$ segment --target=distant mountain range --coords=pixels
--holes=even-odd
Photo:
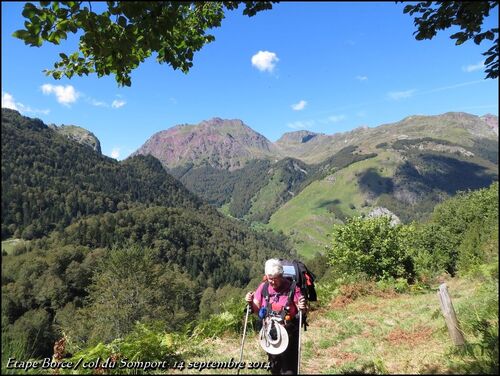
[[[139,202],[149,205],[170,205],[174,202],[190,203],[189,208],[200,204],[184,188],[228,215],[257,226],[280,231],[289,236],[300,253],[307,256],[324,250],[332,224],[341,223],[353,216],[389,212],[403,222],[426,219],[437,203],[461,190],[482,188],[498,180],[498,117],[493,115],[478,116],[452,112],[434,116],[410,116],[398,122],[372,128],[362,127],[346,132],[329,135],[307,131],[288,132],[273,144],[240,120],[211,119],[196,125],[178,125],[155,134],[128,159],[118,164],[100,154],[100,142],[93,134],[78,126],[46,126],[38,120],[23,117],[14,111],[2,109],[2,137],[9,139],[2,149],[2,184],[7,195],[2,196],[2,235],[22,234],[31,223],[35,233],[45,234],[53,228],[67,225],[80,216],[116,211],[118,203],[124,208]],[[69,190],[74,184],[76,197],[59,200],[55,192]],[[35,157],[27,146],[35,140],[42,153]],[[41,209],[37,207],[36,195],[42,195]],[[54,208],[42,202],[58,201]],[[75,149],[78,143],[84,145],[83,149]],[[67,145],[62,140],[77,142]],[[69,168],[77,162],[78,168]]]
[[[380,208],[391,211],[404,222],[424,219],[438,202],[460,190],[481,188],[498,179],[498,117],[493,115],[477,116],[465,113],[452,112],[434,116],[413,115],[398,122],[372,128],[360,127],[351,131],[329,135],[307,131],[289,132],[273,143],[239,120],[226,120],[215,118],[196,125],[180,125],[155,134],[133,154],[153,155],[190,190],[228,214],[255,224],[264,223],[291,236],[300,252],[307,255],[322,251],[332,224],[343,221],[354,215],[367,215]]]
[[[383,125],[374,128],[360,127],[351,131],[329,135],[304,130],[286,133],[280,139],[273,143],[238,119],[226,120],[215,118],[202,122],[197,125],[178,125],[152,135],[133,155],[152,155],[162,162],[165,167],[170,169],[188,164],[198,165],[208,165],[218,169],[235,170],[243,167],[248,160],[267,158],[274,161],[288,157],[297,158],[309,163],[321,162],[345,147],[351,145],[362,146],[373,149],[376,144],[398,139],[422,137],[432,137],[453,142],[469,142],[477,138],[493,138],[498,135],[498,117],[490,114],[480,117],[464,113],[447,113],[442,115],[432,116],[410,116],[397,123]],[[461,134],[449,131],[449,126],[462,128],[467,141],[462,139]]]

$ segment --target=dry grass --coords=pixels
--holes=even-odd
[[[452,344],[445,327],[444,319],[439,314],[439,301],[435,291],[419,295],[386,293],[380,294],[360,287],[344,289],[345,298],[336,298],[328,305],[310,313],[308,330],[302,333],[302,349],[301,374],[338,374],[349,373],[394,374],[451,373],[447,366],[447,354]],[[192,361],[220,361],[239,360],[241,337],[232,335],[222,339],[207,340],[202,346],[207,351]],[[267,355],[259,346],[256,333],[249,333],[245,343],[243,361],[248,362],[267,362]],[[454,303],[467,298],[475,290],[473,286],[464,281],[448,279],[447,284]],[[184,369],[180,374],[234,374],[235,370],[207,370],[201,371]],[[270,374],[265,369],[253,370],[245,368],[240,374]]]

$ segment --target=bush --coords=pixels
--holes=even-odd
[[[194,330],[194,336],[200,338],[210,338],[219,337],[228,332],[239,333],[243,331],[244,319],[246,310],[246,306],[243,297],[234,297],[221,304],[222,306],[221,313],[213,314],[207,319],[200,322]],[[251,321],[253,321],[255,317],[249,315],[249,323],[248,327],[252,327]]]
[[[413,239],[413,257],[417,274],[422,278],[428,278],[445,272],[453,276],[458,272],[463,275],[472,273],[483,264],[490,262],[498,256],[498,183],[494,183],[488,188],[467,192],[461,192],[454,197],[445,201],[436,207],[429,222],[418,228]]]
[[[452,352],[459,357],[459,361],[455,362],[452,367],[453,372],[468,374],[498,374],[499,370],[499,339],[498,316],[499,312],[498,303],[498,264],[494,265],[483,265],[483,272],[481,284],[476,293],[464,304],[457,307],[459,323],[467,342],[464,348],[459,350],[453,350]]]
[[[434,223],[430,223],[416,228],[412,246],[413,250],[412,255],[414,262],[416,274],[420,280],[430,280],[434,277],[443,273],[454,274],[457,257],[457,247],[454,241],[453,236],[447,229]]]
[[[66,361],[76,364],[80,359],[84,362],[92,362],[99,358],[104,362],[108,361],[115,362],[115,366],[107,370],[107,373],[116,374],[156,373],[163,370],[162,368],[153,368],[145,370],[139,367],[119,367],[119,365],[123,365],[122,360],[125,364],[132,364],[129,362],[167,362],[171,364],[175,361],[181,361],[185,356],[196,354],[198,350],[198,344],[195,340],[182,333],[169,333],[162,330],[162,324],[151,324],[147,325],[137,322],[134,328],[126,337],[116,339],[111,342],[106,344],[101,342],[92,347],[88,347],[79,351]],[[78,368],[79,373],[90,373],[95,374],[102,367],[102,362],[99,367],[88,369]]]
[[[410,286],[405,278],[399,278],[395,279],[391,277],[389,277],[378,281],[376,284],[379,289],[384,290],[393,290],[398,293],[404,293],[409,291],[410,290]]]
[[[410,240],[414,231],[413,226],[391,225],[389,217],[383,217],[363,219],[358,217],[348,220],[347,225],[334,225],[331,244],[327,251],[330,265],[342,276],[356,275],[362,273],[366,274],[368,278],[379,280],[386,278],[403,278],[412,281],[414,276],[413,261],[410,255]]]

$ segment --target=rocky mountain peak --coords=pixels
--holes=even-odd
[[[161,161],[165,167],[172,168],[190,163],[197,165],[207,164],[213,167],[231,170],[243,167],[246,162],[252,159],[274,157],[277,152],[276,147],[262,135],[256,132],[239,119],[224,119],[215,117],[195,125],[178,125],[155,134],[132,155],[152,155]]]
[[[305,130],[301,130],[297,131],[284,133],[280,139],[275,142],[278,144],[282,144],[301,143],[305,143],[313,139],[319,135],[321,134]]]
[[[498,135],[498,116],[491,114],[487,114],[480,117],[488,126],[490,128]]]
[[[65,125],[57,126],[54,124],[50,124],[48,127],[52,129],[58,133],[76,142],[89,147],[98,153],[102,155],[100,142],[96,136],[91,132],[81,127],[74,125]]]

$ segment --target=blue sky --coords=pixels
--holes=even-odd
[[[477,47],[471,40],[458,47],[449,37],[454,30],[441,31],[433,40],[416,41],[413,35],[415,28],[412,17],[403,13],[404,4],[389,2],[289,2],[274,4],[273,9],[249,18],[241,14],[242,9],[228,13],[220,28],[212,30],[217,39],[195,54],[193,67],[187,75],[164,64],[157,64],[153,56],[132,73],[132,87],[118,87],[113,76],[98,78],[94,75],[57,80],[44,76],[43,69],[51,68],[61,52],[70,53],[76,50],[77,38],[68,39],[57,46],[45,44],[40,48],[30,47],[11,36],[14,31],[22,28],[24,20],[21,15],[23,3],[2,2],[2,106],[18,109],[23,115],[40,118],[47,124],[72,124],[86,128],[98,137],[104,154],[121,160],[137,149],[155,133],[178,124],[195,124],[214,117],[243,120],[246,124],[272,141],[276,141],[284,133],[302,129],[329,134],[347,131],[360,126],[372,127],[398,121],[411,114],[434,115],[452,111],[460,111],[478,115],[489,113],[498,115],[498,80],[485,79],[482,53],[490,47],[486,42]],[[488,27],[498,27],[498,6],[484,24]]]

